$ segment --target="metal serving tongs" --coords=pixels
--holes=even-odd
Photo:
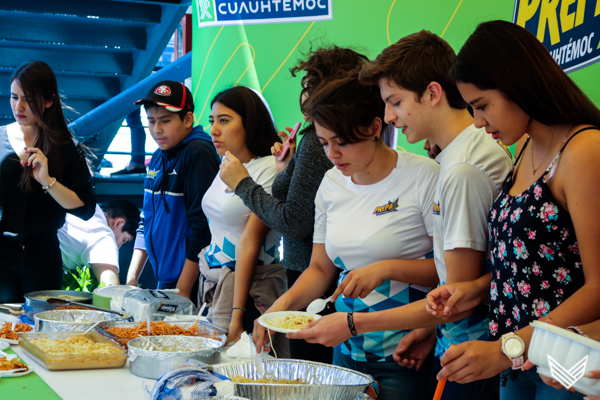
[[[123,313],[99,307],[93,305],[76,302],[62,299],[54,298],[50,298],[46,300],[49,304],[58,305],[75,305],[94,310],[96,310],[108,313],[116,314],[120,316],[124,319],[131,318],[131,315],[127,313]]]
[[[12,315],[18,315],[25,314],[23,310],[20,306],[3,304],[0,303],[0,312],[1,312]]]

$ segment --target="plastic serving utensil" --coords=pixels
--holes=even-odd
[[[441,400],[442,395],[445,385],[447,381],[447,377],[445,377],[445,378],[439,381],[438,382],[433,398],[433,400]],[[455,345],[451,345],[450,348],[454,346]]]
[[[153,346],[160,351],[164,351],[164,349],[160,346],[156,344],[150,340],[143,336],[139,334],[138,333],[138,337],[139,337],[145,341],[145,342],[149,343]]]
[[[320,298],[313,301],[309,304],[306,310],[307,313],[311,315],[316,314],[324,310],[327,304],[331,301],[332,297],[333,296],[331,296],[326,299],[320,299]]]
[[[102,322],[104,321],[99,321],[97,322],[91,326],[84,332],[83,332],[81,336],[83,337],[94,328]]]
[[[261,375],[262,376],[264,372],[263,366],[263,362],[262,351],[261,352],[256,354],[254,360],[255,365],[257,373]]]

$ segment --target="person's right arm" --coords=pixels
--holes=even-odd
[[[312,301],[322,296],[337,278],[340,271],[332,262],[327,255],[324,244],[314,243],[313,248],[310,265],[300,276],[291,288],[278,299],[265,313],[280,311],[297,310],[305,308]],[[257,347],[257,351],[260,352],[263,345],[267,345],[269,341],[265,328],[259,324],[257,319],[254,324],[253,340]]]
[[[90,264],[90,266],[100,284],[104,283],[107,286],[115,285],[119,285],[119,281],[118,268],[114,265],[109,264],[93,263],[95,264]]]
[[[128,271],[126,284],[133,286],[138,286],[138,280],[143,270],[143,268],[148,257],[146,251],[142,249],[135,249],[134,251]]]

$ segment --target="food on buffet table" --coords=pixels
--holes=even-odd
[[[106,331],[116,336],[123,338],[134,338],[140,335],[145,336],[181,335],[190,336],[200,336],[220,340],[220,338],[208,332],[198,331],[198,326],[194,325],[187,329],[160,321],[154,321],[150,323],[150,335],[148,335],[147,324],[146,322],[141,322],[136,326],[132,328],[128,328],[114,327],[106,329]]]
[[[277,328],[297,330],[313,322],[315,319],[311,316],[293,314],[291,315],[287,315],[283,317],[279,317],[268,320],[269,325]]]
[[[83,310],[95,310],[90,308],[76,305],[64,305],[54,309],[55,311],[60,310],[72,310],[76,309]]]
[[[22,368],[28,369],[27,365],[23,363],[20,359],[16,357],[9,360],[7,357],[0,357],[0,371],[5,371],[15,369],[24,369]]]
[[[86,355],[109,354],[117,354],[122,353],[117,346],[107,343],[97,343],[87,338],[79,335],[64,339],[36,338],[31,340],[31,343],[45,353],[51,355]]]
[[[65,300],[78,301],[84,300],[88,299],[84,297],[80,297],[69,295],[59,295],[55,296],[49,295],[42,295],[38,296],[31,297],[32,299],[41,300],[47,300],[51,298],[56,298]]]
[[[12,323],[5,322],[0,331],[0,338],[2,339],[17,340],[18,338],[17,332],[27,332],[33,329],[30,325],[23,323],[19,323],[15,324],[14,332],[12,329]]]
[[[296,384],[303,385],[309,384],[305,379],[301,378],[296,379],[292,380],[284,379],[276,379],[273,374],[266,374],[260,379],[254,379],[245,377],[238,375],[233,375],[230,379],[235,383],[256,383],[279,384]]]

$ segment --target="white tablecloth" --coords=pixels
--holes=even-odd
[[[38,375],[64,400],[148,400],[145,387],[151,390],[157,380],[141,378],[130,373],[129,362],[122,368],[63,371],[50,371],[31,357],[19,345],[11,345],[11,349],[21,357],[27,364],[31,364]],[[222,362],[228,362],[235,361],[226,357],[226,353],[222,351]],[[272,358],[266,354],[266,358]]]

